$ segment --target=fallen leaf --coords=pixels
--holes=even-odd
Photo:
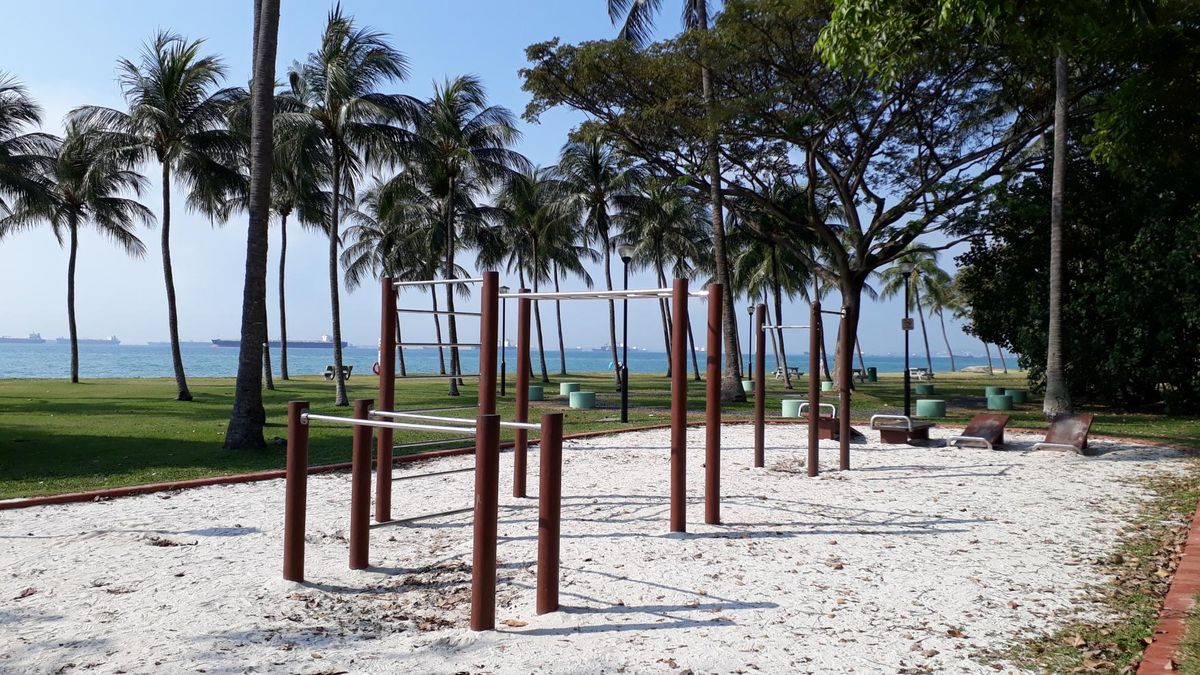
[[[512,627],[523,627],[528,625],[527,621],[516,619],[505,619],[500,622],[504,625]]]

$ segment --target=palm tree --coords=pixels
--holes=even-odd
[[[28,203],[34,200],[46,200],[49,195],[45,175],[52,167],[58,142],[54,136],[44,133],[27,131],[27,127],[41,124],[41,109],[29,95],[25,87],[14,78],[0,70],[0,216],[10,211],[10,205],[4,197],[23,199]]]
[[[955,357],[949,341],[944,318],[944,311],[948,309],[952,311],[955,305],[959,301],[955,293],[954,279],[948,274],[944,273],[923,279],[923,283],[930,312],[938,316],[943,338],[951,363],[951,372],[957,372]]]
[[[131,256],[140,258],[146,254],[145,246],[133,231],[137,223],[152,224],[154,219],[150,210],[136,200],[121,196],[127,192],[140,197],[147,180],[131,168],[134,157],[106,151],[99,135],[84,128],[75,121],[67,124],[66,135],[58,145],[51,169],[44,177],[48,189],[47,195],[17,200],[11,214],[0,221],[0,238],[45,221],[61,245],[66,237],[69,252],[67,274],[67,309],[71,351],[70,382],[79,383],[78,337],[75,307],[75,279],[79,230],[89,224]]]
[[[902,292],[905,286],[905,274],[900,271],[899,264],[908,263],[913,266],[909,274],[909,298],[905,300],[915,302],[921,326],[926,355],[928,371],[933,372],[930,349],[923,309],[922,298],[928,298],[932,292],[936,292],[952,283],[951,277],[937,265],[937,253],[926,249],[911,249],[896,260],[897,264],[882,271],[879,276],[883,284],[880,295],[885,298],[894,297]]]
[[[72,118],[87,127],[103,128],[108,145],[121,151],[134,150],[141,161],[153,159],[160,165],[162,198],[161,221],[161,247],[173,365],[179,401],[191,401],[179,345],[178,318],[170,246],[172,176],[176,176],[189,188],[188,206],[201,210],[216,209],[213,196],[233,193],[242,177],[237,168],[242,143],[227,129],[227,114],[232,104],[245,94],[238,88],[218,88],[226,72],[220,57],[200,55],[203,40],[190,41],[173,33],[159,32],[144,48],[139,63],[123,58],[118,63],[119,82],[130,111],[126,112],[99,106],[83,106],[72,111]]]
[[[433,195],[442,202],[443,226],[447,233],[443,269],[447,279],[455,278],[456,268],[455,258],[460,224],[456,220],[455,204],[464,198],[472,200],[476,191],[486,190],[509,177],[514,170],[524,170],[528,164],[526,159],[510,147],[520,136],[514,116],[506,107],[488,105],[485,88],[475,76],[465,75],[438,84],[415,125],[421,141],[414,161],[429,178]],[[454,312],[455,284],[446,284],[446,292],[452,375],[460,374],[457,328]],[[457,378],[451,377],[449,394],[458,395]]]
[[[571,142],[564,145],[560,153],[558,172],[572,198],[577,201],[583,215],[583,235],[585,243],[597,243],[602,252],[606,290],[613,290],[611,267],[612,240],[614,235],[610,210],[619,198],[630,193],[642,178],[642,172],[635,167],[631,167],[616,149],[594,137],[587,142]],[[608,300],[611,361],[617,386],[620,378],[618,362],[615,301]]]
[[[308,133],[319,135],[327,149],[329,163],[323,173],[329,177],[328,274],[330,291],[335,380],[335,406],[348,405],[342,368],[343,360],[341,335],[338,254],[341,231],[341,206],[354,193],[354,185],[368,162],[391,162],[403,157],[415,144],[415,137],[408,128],[418,116],[422,104],[409,96],[378,93],[379,86],[407,78],[407,59],[390,45],[386,35],[365,27],[357,28],[352,18],[343,14],[339,3],[330,11],[319,49],[309,55],[306,62],[289,73],[290,89],[296,93],[300,111],[279,113],[280,126],[285,130],[308,126]]]
[[[1053,133],[1052,186],[1050,228],[1051,234],[1049,283],[1046,385],[1043,407],[1045,416],[1051,417],[1071,410],[1071,402],[1062,363],[1062,326],[1063,264],[1062,255],[1064,222],[1065,179],[1067,156],[1067,130],[1069,99],[1068,92],[1069,80],[1067,58],[1064,48],[1060,45],[1056,48],[1055,69],[1055,99]]]
[[[701,63],[701,97],[711,119],[705,162],[710,188],[708,199],[712,224],[713,258],[716,278],[725,290],[725,310],[722,314],[726,361],[722,382],[722,399],[728,401],[745,401],[745,393],[741,385],[740,360],[737,349],[737,326],[733,302],[734,293],[726,244],[721,195],[722,172],[718,153],[719,143],[717,124],[713,115],[712,74],[708,64]],[[606,0],[611,22],[621,24],[620,37],[639,47],[644,47],[651,39],[655,16],[661,8],[661,0]],[[683,28],[708,31],[710,14],[707,0],[683,0]]]

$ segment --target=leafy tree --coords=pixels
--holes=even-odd
[[[37,182],[48,189],[40,194],[26,195],[15,203],[13,211],[0,221],[0,239],[9,234],[42,223],[48,224],[60,245],[66,240],[69,253],[67,273],[67,307],[71,355],[70,382],[79,382],[79,360],[75,302],[75,281],[79,230],[89,224],[132,257],[145,256],[145,246],[133,231],[138,223],[153,224],[153,215],[142,203],[122,195],[140,196],[147,180],[131,168],[134,158],[107,151],[99,135],[76,122],[70,122],[53,158],[53,166]],[[48,139],[38,139],[39,147]]]
[[[46,199],[48,187],[44,175],[51,167],[57,147],[57,139],[49,134],[27,130],[41,123],[41,109],[28,93],[26,88],[12,76],[0,71],[0,215],[7,213],[11,208],[5,197],[29,200]]]

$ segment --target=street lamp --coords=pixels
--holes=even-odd
[[[752,332],[754,327],[754,322],[753,318],[755,309],[752,304],[747,307],[748,320],[747,363],[747,368],[746,372],[748,375],[745,379],[752,379],[751,373],[753,373],[753,347],[754,345]]]
[[[623,331],[621,364],[618,372],[621,385],[621,423],[628,423],[628,397],[629,393],[628,378],[628,297],[624,297],[623,302]],[[617,247],[617,252],[623,263],[623,287],[625,291],[629,291],[629,266],[636,248],[629,245],[621,245]]]
[[[499,292],[501,296],[501,379],[500,396],[506,396],[506,351],[508,345],[506,335],[506,299],[503,295],[508,294],[510,290],[508,286],[499,286]]]
[[[911,417],[911,376],[909,368],[909,357],[910,350],[909,339],[909,332],[912,328],[912,323],[909,313],[909,290],[910,277],[914,267],[912,263],[902,262],[897,264],[897,268],[902,274],[904,281],[904,317],[902,321],[902,328],[904,336],[904,413],[905,417]]]

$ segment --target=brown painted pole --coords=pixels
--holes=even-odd
[[[810,326],[810,354],[809,365],[810,371],[808,405],[808,443],[806,463],[808,477],[816,477],[819,472],[819,433],[818,426],[820,394],[820,347],[823,337],[820,330],[821,318],[820,302],[814,302],[811,307]]]
[[[496,410],[497,358],[499,286],[498,272],[488,271],[483,273],[480,323],[479,356],[479,414],[495,414]]]
[[[754,467],[760,468],[765,466],[765,411],[766,403],[765,382],[766,378],[765,371],[766,354],[765,349],[765,331],[763,327],[765,323],[766,308],[765,304],[757,304],[754,320],[755,330],[754,350],[755,348],[755,369],[753,374],[755,399],[754,404]]]
[[[848,328],[847,309],[843,307],[839,333],[840,337],[840,353],[842,357],[842,362],[836,365],[839,369],[839,408],[841,415],[839,419],[839,469],[844,471],[850,469],[850,416],[851,394],[851,375],[849,366],[852,362],[851,356],[853,344]]]
[[[517,333],[517,374],[515,408],[515,421],[528,422],[529,400],[531,301],[527,298],[520,298],[518,302]],[[517,498],[526,497],[526,473],[528,434],[526,429],[517,429],[515,435],[514,454],[513,496]],[[519,293],[528,293],[529,289],[520,289]]]
[[[381,281],[381,323],[378,401],[381,410],[393,410],[395,401],[395,385],[397,294],[391,277],[384,277]],[[378,428],[377,432],[376,455],[376,480],[375,521],[380,522],[391,521],[393,429]]]
[[[290,401],[288,408],[287,464],[285,486],[284,542],[283,575],[286,580],[300,582],[304,581],[307,464],[309,427],[301,421],[301,414],[309,409],[308,401]]]
[[[705,483],[705,523],[710,524],[720,524],[721,425],[722,421],[721,399],[722,331],[722,285],[711,283],[708,287],[708,303],[706,359],[706,388]]]
[[[472,568],[470,622],[470,629],[477,631],[495,629],[496,598],[499,459],[500,416],[493,414],[478,416],[476,427],[476,454]]]
[[[673,308],[671,339],[671,381],[670,508],[670,531],[677,532],[686,532],[686,453],[687,431],[687,371],[686,358],[688,314],[688,281],[684,279],[674,279],[672,296]]]
[[[562,457],[563,413],[546,413],[541,416],[541,432],[539,446],[540,467],[537,575],[536,584],[536,611],[539,615],[559,610],[559,605]]]
[[[351,479],[350,550],[349,563],[350,569],[364,569],[368,567],[369,549],[369,532],[371,480],[371,451],[372,427],[357,425],[352,428],[352,456]],[[354,400],[354,419],[366,419],[373,403],[370,399]]]

